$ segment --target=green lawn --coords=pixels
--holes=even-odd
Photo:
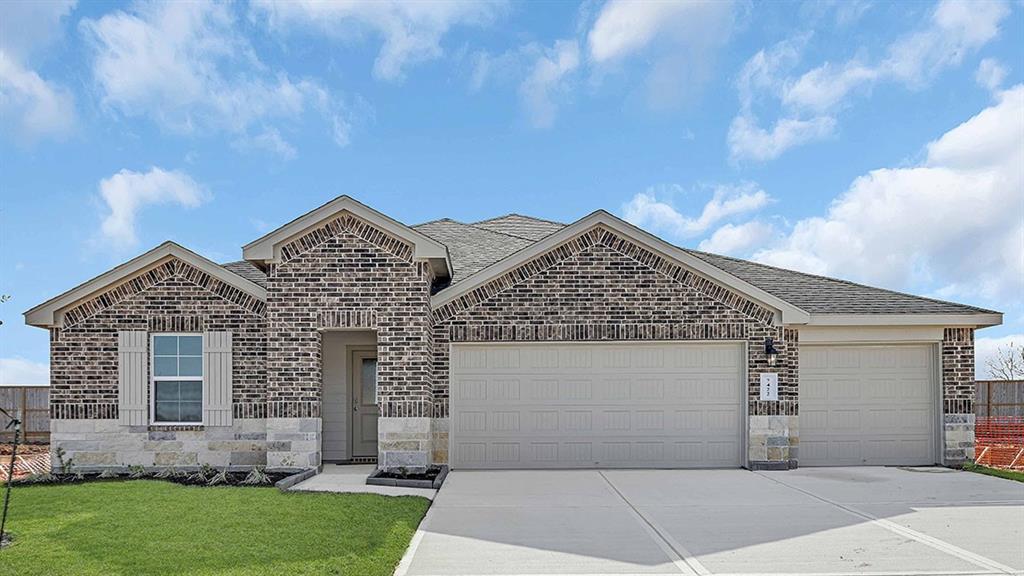
[[[1020,482],[1024,482],[1024,472],[987,467],[975,464],[965,464],[962,469],[969,471],[1006,479],[1013,480]]]
[[[0,550],[0,573],[23,576],[64,574],[87,575],[341,575],[391,575],[430,504],[420,497],[387,497],[367,494],[283,493],[274,488],[190,487],[159,481],[138,480],[15,487],[12,494],[8,528],[15,536],[14,546]]]

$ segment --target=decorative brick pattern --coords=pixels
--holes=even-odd
[[[974,414],[975,383],[974,330],[970,328],[945,328],[942,346],[942,369],[944,414]]]
[[[117,334],[118,330],[178,331],[228,330],[232,332],[234,341],[233,363],[235,368],[233,401],[240,405],[265,405],[266,388],[264,304],[254,305],[250,297],[236,298],[240,293],[179,260],[173,259],[75,308],[66,314],[64,327],[53,329],[51,335],[51,419],[76,419],[117,418],[118,375]]]
[[[197,286],[259,316],[264,316],[266,304],[258,299],[227,284],[176,258],[171,258],[161,264],[67,311],[64,315],[62,327],[68,329],[91,317],[100,313],[108,308],[131,298],[170,278],[179,278],[184,282]]]

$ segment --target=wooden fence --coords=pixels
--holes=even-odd
[[[0,389],[0,407],[22,420],[22,442],[45,443],[49,441],[50,429],[48,402],[49,388],[45,386],[12,386],[2,385]],[[0,441],[10,441],[12,434],[11,429],[5,429],[10,420],[0,412]]]
[[[976,390],[975,413],[978,418],[989,417],[1024,417],[1024,380],[978,380]]]

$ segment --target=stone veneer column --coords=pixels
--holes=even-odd
[[[975,379],[974,330],[970,328],[945,328],[941,351],[942,363],[943,451],[943,463],[949,465],[957,464],[973,460],[975,456],[975,437],[974,433],[975,421],[974,404],[976,384]]]

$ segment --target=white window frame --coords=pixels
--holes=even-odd
[[[149,392],[149,419],[152,426],[204,426],[206,413],[205,380],[206,375],[205,356],[205,338],[203,332],[151,332],[149,342],[150,379]],[[160,421],[156,420],[155,405],[155,390],[157,381],[197,381],[202,384],[201,417],[199,421],[181,422]],[[201,344],[201,367],[202,375],[198,377],[192,376],[187,377],[177,376],[155,376],[155,338],[159,336],[199,336]]]

